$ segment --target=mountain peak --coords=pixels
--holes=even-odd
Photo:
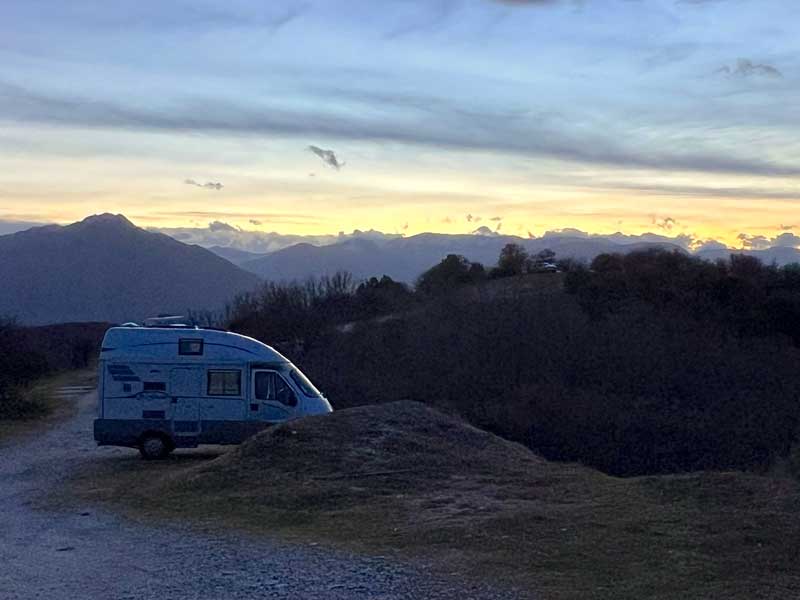
[[[119,225],[131,228],[135,228],[137,227],[122,214],[103,213],[90,216],[75,224],[78,225]]]
[[[154,314],[186,314],[185,310],[217,310],[226,305],[236,293],[256,288],[258,278],[200,247],[186,245],[165,235],[151,233],[137,227],[122,215],[99,214],[65,227],[56,226],[0,237],[0,279],[3,283],[0,295],[0,313],[15,316],[21,323],[32,324],[74,321],[98,321],[117,322],[136,321]]]

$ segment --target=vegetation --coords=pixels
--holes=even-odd
[[[709,263],[678,252],[659,251],[600,256],[589,266],[561,263],[566,270],[564,290],[554,292],[548,284],[557,274],[520,274],[521,256],[519,249],[505,248],[498,269],[511,274],[502,281],[488,281],[485,268],[453,255],[421,276],[416,293],[385,279],[380,305],[367,303],[345,276],[303,286],[270,284],[256,302],[238,302],[232,327],[287,349],[338,408],[410,399],[462,415],[471,423],[523,443],[549,459],[581,462],[611,474],[628,476],[716,469],[765,469],[791,452],[800,419],[800,373],[796,367],[800,358],[800,268],[776,268],[739,255],[726,262]],[[528,281],[526,289],[501,287],[509,281]]]
[[[291,349],[295,352],[307,352],[326,340],[335,326],[341,326],[353,321],[368,319],[409,309],[415,301],[408,287],[385,276],[380,279],[374,278],[356,285],[348,273],[338,273],[330,277],[298,283],[283,284],[268,282],[255,292],[239,295],[229,310],[229,327],[233,330]]]
[[[40,327],[22,327],[10,320],[0,320],[0,421],[20,421],[41,417],[49,413],[53,408],[46,394],[34,385],[44,376],[67,370],[83,369],[90,365],[98,353],[101,339],[107,325],[98,323],[57,325]]]

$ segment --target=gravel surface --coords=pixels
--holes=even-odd
[[[36,498],[58,486],[60,478],[78,465],[114,453],[128,453],[128,449],[96,448],[91,432],[95,395],[82,388],[64,388],[59,395],[71,397],[78,405],[77,417],[29,440],[0,446],[0,599],[161,600],[221,600],[245,598],[312,599],[371,599],[375,600],[456,598],[460,600],[528,597],[485,586],[450,580],[426,572],[425,566],[416,563],[402,564],[389,558],[356,556],[311,545],[296,545],[266,540],[255,541],[231,534],[207,534],[179,526],[144,526],[91,506],[79,507],[69,512],[44,511],[33,506]]]

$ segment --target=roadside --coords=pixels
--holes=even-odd
[[[67,419],[74,417],[77,412],[77,399],[96,388],[97,377],[96,368],[62,372],[44,378],[35,383],[23,392],[22,401],[31,407],[30,416],[11,419],[0,419],[0,448],[12,442],[18,442],[30,435],[44,431]]]
[[[133,450],[95,447],[91,433],[96,394],[92,393],[76,397],[74,416],[32,436],[6,440],[0,448],[0,501],[4,509],[0,513],[0,598],[9,600],[80,598],[84,600],[206,600],[258,598],[351,600],[359,598],[388,600],[454,598],[488,600],[525,597],[494,586],[472,583],[430,572],[426,563],[405,561],[383,554],[360,555],[333,549],[314,540],[299,544],[223,530],[212,522],[188,524],[179,520],[169,523],[127,519],[89,500],[63,494],[65,478],[97,468],[107,469],[108,480],[94,482],[109,494],[135,502],[144,489],[120,489],[117,474],[146,466]],[[176,460],[179,464],[207,462],[220,451],[185,452]],[[183,498],[179,510],[186,515],[195,512],[195,498]],[[143,478],[154,478],[155,472],[138,471]]]

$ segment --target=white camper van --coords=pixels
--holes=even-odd
[[[267,426],[302,416],[329,413],[332,409],[327,400],[290,361],[272,348],[256,340],[230,332],[181,326],[145,327],[130,325],[109,329],[104,337],[99,361],[98,416],[94,424],[94,435],[98,445],[112,445],[139,448],[143,457],[149,459],[164,458],[175,448],[195,447],[201,444],[236,444]]]

